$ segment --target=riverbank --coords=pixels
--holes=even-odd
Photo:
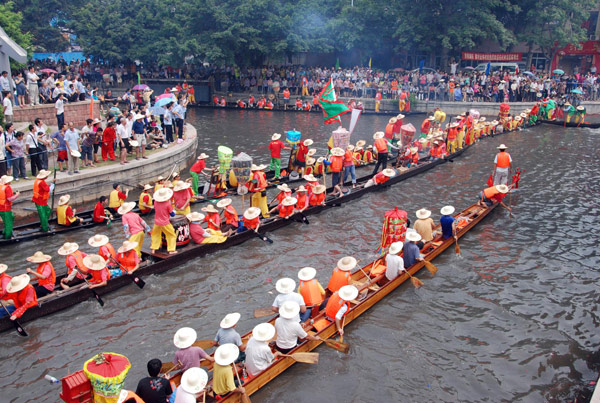
[[[55,208],[60,197],[68,193],[71,197],[71,205],[77,207],[94,201],[103,195],[107,196],[113,190],[112,183],[120,183],[125,187],[135,190],[142,184],[155,181],[157,177],[171,171],[176,164],[179,170],[184,168],[191,162],[195,155],[198,142],[197,132],[194,126],[187,124],[185,131],[185,140],[180,144],[174,143],[165,149],[160,149],[147,153],[148,159],[135,160],[135,155],[128,157],[129,163],[121,166],[118,162],[102,163],[94,168],[80,169],[80,173],[72,175],[62,172],[56,172]],[[30,179],[15,181],[11,184],[13,191],[20,191],[20,196],[13,204],[13,209],[16,219],[23,219],[37,214],[31,199],[33,195],[33,185],[34,177]]]

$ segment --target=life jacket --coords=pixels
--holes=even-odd
[[[89,281],[92,284],[98,284],[103,282],[102,275],[102,274],[105,270],[107,279],[105,280],[109,280],[111,277],[110,272],[106,267],[101,270],[90,270],[91,278]]]
[[[317,194],[312,193],[310,196],[309,201],[311,206],[314,206],[322,204],[322,203],[325,199],[325,193]]]
[[[339,310],[345,305],[347,306],[347,310],[344,316],[349,312],[350,308],[350,303],[343,300],[339,295],[337,290],[329,299],[325,309],[325,314],[329,319],[334,320]]]
[[[302,108],[302,102],[301,100],[297,100],[296,103],[296,107],[298,108]]]
[[[265,107],[265,109],[273,109],[274,105],[271,101],[267,101]]]
[[[353,162],[353,154],[350,150],[346,150],[344,156],[344,163],[345,165],[354,163]]]
[[[13,293],[9,293],[7,299],[12,299],[14,303],[15,308],[19,309],[24,306],[32,307],[38,305],[36,292],[35,292],[34,288],[31,284],[27,284],[25,288],[19,292]],[[27,302],[27,294],[33,295],[33,301]],[[30,294],[30,290],[32,291]]]
[[[313,105],[317,106],[318,104],[319,106],[319,98],[316,96],[314,96],[313,99]]]
[[[309,103],[308,102],[304,104],[303,109],[305,111],[310,111],[311,109],[311,107]]]
[[[306,168],[305,166],[304,174],[306,175],[313,174],[314,170],[313,166],[307,166]]]
[[[39,264],[36,270],[38,274],[43,274],[44,268],[48,265],[51,269],[51,274],[46,279],[38,278],[38,285],[41,286],[52,285],[52,289],[54,287],[56,280],[56,274],[54,269],[51,263],[49,262],[44,262]]]
[[[99,255],[108,262],[113,262],[110,260],[111,256],[115,260],[117,255],[114,248],[114,247],[109,243],[108,243],[104,245],[100,247],[99,246],[98,255]]]
[[[332,156],[331,159],[331,163],[330,168],[332,172],[341,172],[343,165],[344,157]]]
[[[45,191],[40,188],[41,183],[45,183],[46,182],[42,179],[37,179],[34,181],[33,190],[33,194],[32,201],[36,204],[42,205],[46,205],[50,195],[49,191]]]
[[[220,213],[207,213],[203,221],[208,223],[208,229],[212,229],[218,231],[220,230],[221,224],[221,218],[219,214]],[[209,222],[212,221],[213,223]]]
[[[429,133],[430,127],[431,127],[431,123],[430,123],[429,119],[425,119],[422,124],[421,127],[421,133]]]
[[[233,206],[229,205],[224,209],[224,213],[225,219],[227,224],[233,225],[234,227],[238,227],[238,220],[239,220],[237,212]]]
[[[124,253],[118,253],[117,258],[118,263],[122,266],[125,271],[130,271],[134,269],[136,265],[136,261],[137,251],[136,252],[135,248]]]
[[[249,220],[244,217],[243,219],[244,225],[246,228],[254,230],[258,225],[260,221],[260,219],[261,218],[257,217],[251,220]]]
[[[214,98],[213,96],[213,101],[215,105],[218,105],[219,103],[219,99],[216,95]]]
[[[382,94],[379,92],[377,92],[375,98],[377,101],[381,101],[382,97]]]
[[[499,193],[495,186],[491,186],[493,187],[489,187],[483,190],[484,195],[486,198],[491,199]]]
[[[307,281],[300,281],[299,286],[299,291],[303,298],[306,305],[317,305],[321,304],[324,300],[318,285],[318,281],[315,279]]]
[[[336,292],[342,287],[350,284],[351,276],[350,271],[343,271],[337,267],[336,267],[333,272],[328,284],[327,288],[332,292]]]
[[[265,104],[265,100],[264,99],[260,99],[257,104],[258,108],[263,108]]]
[[[222,98],[220,102],[221,107],[222,106],[226,106],[226,102],[225,98]]]
[[[252,172],[249,179],[248,186],[250,192],[260,192],[264,190],[267,186],[267,181],[264,172],[254,171],[256,172]],[[250,182],[256,178],[257,182],[257,183]]]
[[[6,196],[6,190],[8,189],[9,185],[0,185],[0,211],[9,211],[11,210],[12,202],[8,201],[8,199]]]
[[[285,99],[289,99],[290,95],[289,89],[288,91],[287,89],[283,91],[283,98]]]
[[[71,274],[74,269],[74,268],[69,266],[68,261],[70,256],[72,256],[76,261],[76,265],[79,269],[80,272],[85,274],[88,273],[88,268],[84,265],[83,260],[84,257],[81,251],[78,250],[67,256],[66,255],[65,264],[68,268],[68,274]],[[76,277],[82,278],[79,272]]]
[[[386,153],[388,152],[387,141],[382,138],[378,139],[376,139],[374,143],[375,147],[376,148],[378,153]]]
[[[324,172],[324,163],[322,162],[318,163],[315,163],[314,168],[314,174],[317,175],[322,175]]]
[[[241,108],[245,108],[246,106],[246,104],[244,102],[240,100],[240,101],[237,102],[238,107]]]
[[[419,155],[417,151],[416,153],[412,154],[412,163],[415,164],[419,162]]]
[[[280,191],[278,195],[277,194],[276,199],[278,203],[278,204],[282,202],[284,198],[291,196],[291,192],[288,192]]]
[[[389,181],[389,177],[385,175],[381,172],[379,172],[375,175],[374,180],[376,184],[380,184],[385,183],[388,179]]]
[[[138,206],[140,207],[140,211],[143,213],[146,213],[151,211],[151,209],[147,208],[143,208],[143,200],[144,196],[148,196],[148,201],[146,204],[150,206],[152,206],[153,201],[152,197],[149,193],[143,192],[140,195]]]
[[[279,214],[277,214],[281,217],[285,217],[288,216],[292,214],[294,210],[294,206],[285,206],[281,205],[279,209]]]
[[[253,104],[255,100],[256,99],[252,96],[251,95],[248,99],[248,103],[251,104]]]
[[[68,217],[67,214],[67,209],[70,207],[67,205],[61,205],[57,207],[57,221],[59,225],[67,226],[73,223],[77,219],[74,217]]]
[[[452,141],[456,140],[457,136],[457,130],[456,128],[452,128],[448,130],[448,141]]]
[[[368,162],[366,163],[371,163],[374,161],[374,157],[372,151],[366,150],[363,156],[363,161]]]
[[[108,207],[113,209],[117,209],[123,204],[123,200],[119,198],[119,191],[115,189],[110,193],[109,198],[109,203]]]
[[[508,153],[504,152],[499,152],[496,157],[497,159],[497,165],[496,163],[497,168],[508,168],[510,165],[510,156]]]
[[[308,206],[309,202],[309,199],[306,193],[302,194],[303,193],[298,193],[297,195],[297,199],[296,208],[301,209],[303,209]]]

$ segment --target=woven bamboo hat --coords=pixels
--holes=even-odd
[[[345,271],[349,271],[353,269],[357,265],[357,261],[354,257],[350,256],[345,256],[347,257],[342,258],[337,262],[337,266],[340,270]]]
[[[46,262],[51,260],[53,258],[49,255],[47,255],[40,251],[36,251],[33,256],[28,257],[25,259],[29,262],[36,263],[41,263]]]
[[[122,206],[121,205],[117,211],[120,215],[123,215],[129,212],[135,208],[136,204],[135,202],[126,202]]]
[[[105,235],[101,234],[97,234],[89,238],[88,243],[90,246],[95,247],[100,247],[106,245],[109,241],[109,237]]]

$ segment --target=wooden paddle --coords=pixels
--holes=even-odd
[[[461,251],[460,247],[458,243],[458,239],[455,235],[454,239],[455,237],[455,252],[457,255],[461,255]]]
[[[198,340],[193,343],[193,346],[202,348],[203,349],[207,349],[211,348],[215,346],[215,342],[212,340]]]
[[[239,377],[238,371],[236,370],[235,365],[236,364],[232,364],[232,370],[236,375],[238,382],[238,386],[243,386],[243,385]],[[242,403],[251,403],[251,401],[246,392],[244,391],[242,394]]]
[[[296,352],[298,353],[288,354],[282,354],[281,356],[287,357],[291,357],[293,359],[297,362],[305,363],[310,364],[318,364],[319,357],[319,353],[313,352]]]
[[[433,275],[435,275],[437,273],[438,269],[434,264],[426,260],[424,260],[425,268]]]
[[[104,306],[104,302],[102,299],[93,288],[89,288],[90,290],[93,294],[98,303],[103,307]],[[90,287],[91,285],[87,279],[87,277],[86,279],[87,274],[82,273],[77,266],[75,266],[75,270],[77,270],[79,274],[83,277],[84,282]]]
[[[327,346],[345,354],[348,354],[350,348],[349,344],[341,342],[337,340],[329,339],[322,339],[322,340]],[[312,331],[307,332],[312,336],[316,336],[316,333]]]
[[[271,309],[273,308],[270,307],[268,308],[259,308],[254,310],[254,316],[255,318],[259,318],[269,316],[277,314]]]
[[[405,268],[404,272],[409,276],[414,287],[418,289],[419,288],[425,284],[419,279],[415,277],[413,277]]]
[[[21,336],[26,337],[28,336],[28,334],[18,321],[16,318],[15,320],[11,320],[12,323],[16,330]],[[12,315],[8,310],[6,306],[2,300],[0,300],[0,303],[6,312],[6,313],[10,319]]]
[[[126,269],[116,260],[111,256],[110,259],[111,260],[118,265],[125,274],[130,276],[135,284],[141,289],[143,289],[146,284],[140,277],[136,276],[132,273],[133,274],[128,274]]]

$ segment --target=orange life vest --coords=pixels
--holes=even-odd
[[[294,206],[285,206],[281,205],[281,206],[279,209],[279,215],[280,217],[284,217],[288,216],[292,214],[294,210]]]
[[[238,214],[234,207],[230,205],[224,209],[224,216],[227,224],[233,225],[234,227],[238,227]]]
[[[344,162],[345,164],[349,164],[353,162],[353,154],[350,150],[346,150],[344,156]]]
[[[290,95],[290,94],[289,90],[285,89],[283,92],[283,98],[285,99],[289,99]]]
[[[484,196],[489,199],[491,199],[496,195],[499,193],[495,186],[491,186],[493,187],[489,187],[483,190]]]
[[[309,201],[311,206],[314,206],[322,204],[322,203],[325,199],[325,193],[317,194],[312,193],[310,196]]]
[[[49,192],[41,190],[40,188],[40,184],[46,182],[42,179],[36,179],[34,182],[33,191],[33,195],[32,199],[34,203],[37,201],[46,202],[49,198],[50,195]]]
[[[325,313],[328,318],[334,320],[338,312],[342,308],[345,304],[348,308],[344,316],[349,312],[350,308],[350,304],[342,299],[338,294],[337,290],[329,299],[325,309]]]
[[[80,269],[78,270],[85,274],[88,273],[88,268],[84,265],[83,260],[83,255],[81,251],[78,250],[67,256],[65,260],[65,264],[68,268],[68,275],[69,273],[70,275],[74,268],[69,267],[68,262],[69,255],[70,256],[74,257],[76,261],[76,266]],[[77,276],[81,278],[81,276],[78,272]]]
[[[264,172],[256,171],[251,174],[249,180],[248,187],[250,192],[260,192],[264,190],[267,186],[267,182],[266,177]],[[253,180],[256,179],[258,183],[252,183],[251,181]]]
[[[108,262],[113,262],[109,260],[111,259],[110,258],[116,259],[116,253],[114,247],[109,243],[108,243],[100,247],[99,248],[98,255],[99,255]]]
[[[388,179],[389,181],[389,177],[385,175],[381,172],[379,172],[375,175],[374,180],[376,184],[380,184],[385,183]]]
[[[6,190],[8,189],[9,185],[0,185],[0,211],[10,211],[12,204],[12,202],[8,201],[8,199],[6,196]]]
[[[318,285],[318,281],[315,279],[307,281],[300,281],[299,287],[300,293],[304,300],[306,305],[317,305],[321,304],[324,300]]]
[[[510,156],[508,153],[504,152],[499,152],[496,157],[497,158],[497,162],[496,166],[499,168],[508,168],[510,165]]]
[[[331,163],[330,167],[332,172],[341,172],[343,165],[344,157],[332,156],[331,159]]]
[[[90,271],[92,278],[88,281],[92,284],[98,284],[103,282],[102,275],[104,271],[106,274],[106,278],[107,282],[111,277],[110,272],[106,267],[101,270],[94,270]]]
[[[220,102],[221,107],[222,106],[226,106],[226,102],[225,98],[222,98]]]
[[[297,100],[296,103],[296,107],[298,108],[302,108],[302,102],[301,100]]]
[[[130,271],[134,269],[136,265],[136,261],[137,251],[136,252],[135,248],[124,253],[119,253],[117,256],[117,260],[122,267],[124,271]]]
[[[56,281],[56,276],[55,271],[51,263],[49,262],[44,262],[39,264],[36,270],[38,274],[43,274],[44,268],[48,265],[51,269],[51,274],[46,279],[38,278],[38,285],[41,286],[52,285],[53,287]]]
[[[391,139],[389,140],[393,139],[394,125],[393,123],[388,123],[385,128],[385,129],[384,133],[386,138]]]
[[[297,195],[297,199],[296,208],[301,209],[303,209],[308,206],[308,197],[306,193],[298,193]]]
[[[244,225],[246,228],[254,230],[258,225],[260,221],[260,219],[261,218],[257,217],[251,220],[249,220],[244,217],[243,219]]]
[[[416,164],[417,163],[419,162],[419,155],[417,151],[416,153],[412,154],[412,163]]]
[[[457,135],[457,129],[455,128],[453,128],[448,130],[448,141],[453,141],[456,139]]]
[[[375,147],[376,148],[378,153],[386,153],[388,152],[387,141],[382,138],[378,139],[376,139],[374,143]]]
[[[31,284],[27,284],[25,288],[19,292],[13,293],[9,293],[7,299],[12,299],[14,303],[15,308],[19,309],[24,306],[31,307],[38,305],[37,299],[37,295],[34,288]],[[33,295],[33,300],[28,303],[27,298],[28,294]],[[32,291],[30,294],[30,290]]]
[[[333,272],[328,284],[327,288],[332,292],[336,292],[342,287],[350,284],[351,275],[350,271],[343,271],[337,267],[336,267]]]
[[[379,92],[377,92],[375,98],[377,101],[381,101],[382,97],[382,94]]]

